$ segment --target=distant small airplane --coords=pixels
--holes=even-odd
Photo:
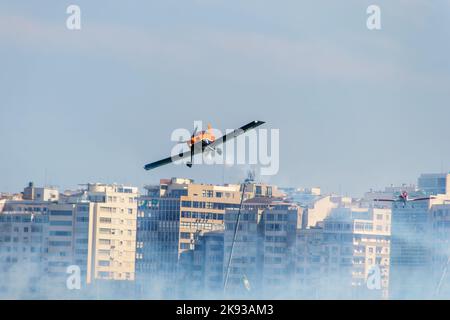
[[[189,140],[179,142],[181,143],[185,143],[189,146],[190,150],[179,154],[173,157],[169,157],[155,162],[150,163],[144,166],[144,170],[150,170],[185,158],[190,157],[190,162],[186,163],[188,167],[192,167],[194,154],[202,153],[208,150],[216,152],[220,155],[223,151],[216,147],[236,137],[265,123],[266,122],[255,120],[237,129],[230,133],[225,135],[218,139],[213,135],[211,125],[208,125],[208,129],[205,131],[201,131],[197,133],[198,128],[196,127]]]
[[[403,191],[398,197],[397,199],[374,199],[374,201],[381,202],[399,202],[403,203],[404,208],[405,207],[407,202],[411,202],[418,201],[434,199],[434,197],[427,197],[410,199],[408,193],[409,192]]]

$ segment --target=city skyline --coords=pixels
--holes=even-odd
[[[450,281],[446,271],[450,261],[447,247],[450,224],[450,174],[420,174],[417,186],[389,187],[379,191],[369,190],[362,199],[322,193],[318,188],[286,189],[252,180],[251,174],[243,184],[217,185],[180,178],[160,179],[158,184],[146,186],[142,193],[134,186],[111,185],[100,183],[84,185],[81,190],[65,191],[28,184],[19,195],[0,195],[0,264],[2,279],[0,283],[0,297],[37,298],[154,299],[231,298],[274,299],[285,298],[308,299],[424,299],[449,296]],[[375,199],[393,199],[406,189],[412,198],[408,201],[379,202]],[[416,200],[419,195],[430,195]]]
[[[172,179],[182,179],[191,181],[201,185],[220,185],[225,186],[230,185],[232,186],[242,184],[249,173],[254,174],[254,172],[250,170],[242,178],[234,181],[218,182],[215,181],[197,180],[190,177],[183,176],[175,177],[160,177],[141,186],[138,186],[132,183],[124,183],[120,181],[116,181],[112,182],[108,181],[90,181],[63,188],[62,189],[60,184],[47,183],[42,184],[33,180],[29,179],[26,183],[22,184],[20,188],[15,190],[0,190],[0,194],[5,195],[16,195],[21,193],[24,185],[31,184],[45,188],[57,190],[62,193],[67,192],[71,192],[83,190],[85,186],[98,184],[103,185],[111,185],[133,187],[137,188],[138,191],[145,191],[149,186],[156,185],[163,180]],[[354,195],[333,190],[330,191],[325,189],[318,185],[307,186],[301,185],[289,185],[289,186],[273,184],[279,188],[285,190],[317,190],[323,195],[336,195],[358,199],[363,197],[368,193],[389,192],[385,190],[391,189],[396,191],[393,192],[400,195],[403,191],[410,192],[419,191],[422,189],[418,189],[420,178],[424,175],[444,175],[450,174],[450,172],[436,172],[432,173],[428,172],[420,174],[414,179],[410,179],[410,183],[393,184],[393,183],[377,188],[370,188],[363,190],[361,194]],[[265,179],[260,179],[256,178],[255,181],[262,183],[266,183]]]

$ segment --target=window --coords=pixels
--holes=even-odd
[[[204,190],[202,191],[202,195],[203,197],[207,197],[209,198],[213,197],[213,193],[214,194],[212,190]]]
[[[188,232],[181,232],[180,234],[180,238],[183,239],[190,239],[190,233]]]
[[[50,231],[50,236],[71,236],[72,234],[72,232],[68,231]]]
[[[110,261],[104,260],[99,260],[98,263],[98,265],[102,267],[106,267],[110,266]]]
[[[191,207],[191,201],[182,201],[182,205],[180,206],[185,207]]]
[[[52,216],[72,216],[72,211],[67,211],[57,210],[55,211],[51,211],[50,214]]]
[[[105,228],[100,228],[99,233],[102,234],[111,234],[111,229]]]
[[[101,278],[108,278],[110,277],[110,273],[109,272],[105,272],[101,271],[103,272],[98,272],[98,276]]]
[[[52,246],[58,247],[65,246],[70,246],[71,244],[71,242],[69,241],[49,241],[49,245]]]
[[[72,226],[72,221],[50,221],[50,225],[53,226]]]
[[[190,249],[190,244],[188,243],[181,243],[180,246],[181,249]]]
[[[181,217],[184,218],[191,218],[191,212],[186,211],[182,211]]]

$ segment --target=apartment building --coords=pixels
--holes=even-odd
[[[38,291],[38,289],[46,291],[42,288],[51,288],[55,290],[66,288],[67,267],[74,264],[80,265],[82,278],[86,276],[86,264],[78,264],[76,258],[80,246],[79,241],[84,233],[86,237],[82,242],[87,244],[87,226],[83,233],[77,225],[77,213],[83,205],[59,203],[48,200],[13,200],[5,203],[3,210],[0,214],[0,241],[1,265],[8,276],[7,270],[11,271],[25,269],[21,279],[33,287],[29,292]],[[80,233],[75,237],[74,227],[78,228]],[[8,284],[12,278],[10,277],[1,283]],[[22,288],[27,292],[25,283]],[[12,286],[17,286],[13,281]]]
[[[203,234],[199,240],[199,248],[193,252],[198,253],[199,257],[195,257],[194,261],[198,262],[199,268],[196,269],[199,279],[202,279],[203,283],[203,290],[206,292],[222,292],[223,288],[223,277],[224,255],[224,230],[220,231],[214,231]]]
[[[48,216],[38,213],[26,212],[9,211],[0,213],[0,297],[7,298],[12,293],[19,297],[32,298],[34,294],[38,294],[45,283],[43,276],[48,276],[48,266],[46,262],[46,254],[48,250]]]
[[[96,183],[87,185],[86,194],[88,199],[92,204],[91,211],[89,217],[89,232],[87,266],[87,282],[90,283],[95,280],[135,280],[136,242],[137,218],[137,206],[139,195],[138,189],[135,187],[111,184],[102,184]]]
[[[134,280],[135,264],[137,202],[138,194],[137,188],[118,185],[90,184],[85,189],[60,195],[55,188],[37,188],[31,182],[24,190],[21,199],[5,200],[0,215],[0,260],[3,270],[13,271],[21,267],[35,271],[24,273],[30,275],[31,280],[26,282],[43,292],[45,287],[53,289],[47,291],[53,293],[60,289],[66,289],[67,267],[74,265],[80,267],[82,288],[96,280]],[[8,281],[1,282],[6,285]]]
[[[332,210],[330,215],[313,227],[299,230],[297,234],[295,276],[297,294],[303,298],[373,298],[384,299],[388,298],[389,275],[390,219],[391,213],[390,209],[370,208],[349,208],[341,207]],[[376,277],[376,284],[368,284],[372,277]]]
[[[221,298],[223,294],[223,278],[224,256],[224,230],[220,231],[212,231],[201,234],[198,239],[195,250],[188,250],[181,253],[179,263],[180,264],[178,281],[182,285],[178,287],[179,297],[193,299],[200,298]]]
[[[191,181],[186,181],[173,184],[166,180],[162,180],[159,186],[146,186],[147,194],[140,197],[137,224],[136,267],[136,274],[137,290],[140,295],[144,297],[156,297],[161,298],[172,294],[174,289],[177,270],[179,243],[180,203],[180,195],[186,193],[187,184]]]
[[[178,261],[183,253],[186,257],[193,256],[189,251],[194,251],[199,239],[204,233],[224,230],[224,215],[227,208],[239,208],[242,194],[240,185],[224,185],[198,184],[189,179],[173,178],[171,179],[162,179],[158,186],[146,186],[147,194],[140,198],[139,207],[137,245],[137,261],[138,287],[140,292],[145,291],[149,284],[157,282],[159,286],[173,288],[177,274],[179,268]],[[247,186],[244,199],[260,196],[277,195],[281,194],[276,187],[256,183]],[[166,294],[172,294],[174,290],[168,289]]]
[[[268,197],[255,197],[244,202],[235,238],[235,231],[239,209],[227,209],[225,217],[224,256],[224,274],[227,279],[225,293],[247,295],[251,290],[253,295],[264,294],[274,297],[283,297],[290,285],[289,277],[294,273],[293,262],[296,234],[302,223],[302,209],[296,204]],[[233,240],[234,244],[232,253]]]
[[[450,266],[450,199],[440,204],[431,205],[429,216],[429,239],[431,251],[431,262],[429,276],[428,278],[431,282],[431,288],[434,290],[428,295],[432,298],[448,298],[450,295],[450,276],[449,272]]]
[[[450,193],[450,174],[446,173],[442,173],[438,174],[422,174],[418,179],[418,188],[427,194],[432,195],[443,194]]]
[[[439,280],[432,278],[432,274],[439,274],[444,266],[442,261],[446,255],[446,250],[442,251],[438,248],[446,245],[446,237],[444,233],[446,226],[445,206],[450,202],[450,194],[436,195],[433,199],[406,203],[407,204],[395,203],[392,206],[391,276],[390,291],[390,297],[396,299],[433,298]],[[432,269],[434,265],[437,269]]]
[[[240,185],[234,185],[220,186],[212,185],[190,185],[186,195],[181,196],[181,205],[179,251],[181,253],[187,250],[194,250],[196,241],[201,233],[219,230],[223,230],[224,226],[224,216],[226,208],[239,208],[241,199]]]

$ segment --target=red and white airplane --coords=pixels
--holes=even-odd
[[[414,199],[409,198],[408,192],[404,191],[397,197],[399,198],[395,199],[374,199],[374,201],[383,202],[399,202],[403,203],[404,208],[405,207],[407,202],[420,201],[434,199],[434,197],[412,198]]]

